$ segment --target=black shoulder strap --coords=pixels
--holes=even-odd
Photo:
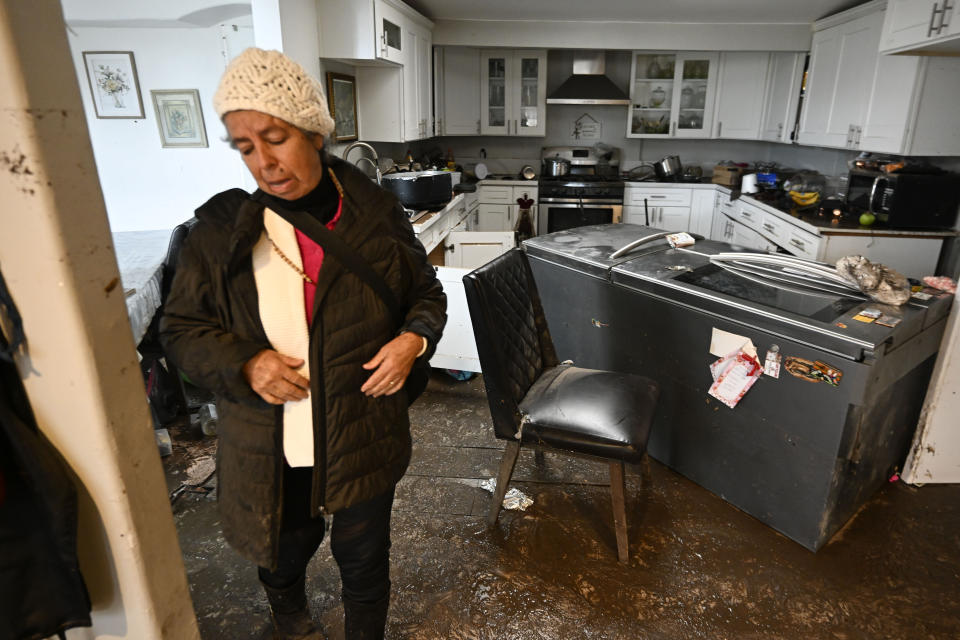
[[[344,242],[340,236],[330,230],[306,211],[291,211],[278,207],[273,203],[266,202],[262,197],[262,191],[257,190],[252,197],[275,212],[322,247],[326,255],[332,255],[345,267],[363,280],[386,304],[398,327],[402,324],[404,317],[402,309],[396,297],[383,278],[352,248]]]

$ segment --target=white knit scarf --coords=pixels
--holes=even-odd
[[[253,250],[253,269],[257,288],[261,321],[272,347],[281,354],[304,360],[303,364],[297,372],[309,379],[309,335],[304,304],[304,282],[301,276],[277,254],[266,234],[272,239],[287,258],[302,270],[303,266],[294,227],[267,207],[264,211],[264,231]],[[283,404],[283,452],[290,467],[310,467],[314,462],[312,398],[298,401],[289,401]]]

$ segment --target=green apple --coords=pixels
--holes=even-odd
[[[875,215],[869,212],[864,212],[859,218],[859,222],[861,226],[867,227],[872,225],[875,221]]]

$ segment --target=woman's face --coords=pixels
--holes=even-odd
[[[323,167],[319,151],[323,145],[322,137],[318,135],[310,138],[293,125],[276,117],[258,111],[240,110],[227,113],[223,120],[228,132],[231,145],[240,152],[246,165],[262,190],[277,197],[288,200],[293,200],[309,194],[322,179]]]

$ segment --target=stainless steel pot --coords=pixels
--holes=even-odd
[[[671,179],[679,176],[682,172],[682,165],[678,156],[677,155],[667,156],[654,164],[654,169],[659,180]]]
[[[441,207],[452,199],[452,173],[445,171],[422,171],[418,172],[395,173],[382,176],[382,186],[396,195],[405,207],[415,210],[429,209]]]
[[[570,161],[564,158],[557,156],[550,158],[545,158],[543,161],[543,165],[542,174],[546,176],[555,177],[569,174],[570,170]]]

